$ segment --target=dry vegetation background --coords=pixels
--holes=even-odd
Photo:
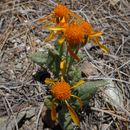
[[[45,87],[41,84],[33,80],[32,75],[39,67],[35,65],[29,60],[28,55],[32,52],[39,50],[44,50],[48,47],[50,47],[49,44],[44,43],[44,39],[49,32],[42,30],[41,31],[35,21],[45,15],[50,13],[57,1],[49,0],[0,0],[0,130],[13,130],[11,129],[20,130],[42,130],[49,129],[60,130],[60,128],[51,124],[48,121],[49,119],[44,118],[46,109],[42,102],[46,94]],[[75,12],[89,21],[93,26],[95,28],[104,32],[102,39],[104,43],[110,50],[110,54],[103,55],[99,48],[93,45],[84,47],[81,52],[85,54],[84,61],[83,70],[89,80],[94,80],[103,79],[107,80],[109,84],[106,89],[101,89],[90,102],[89,106],[86,106],[83,111],[81,117],[81,130],[130,130],[130,2],[127,0],[67,0],[62,2],[64,3]],[[88,71],[88,64],[91,64],[93,73]]]

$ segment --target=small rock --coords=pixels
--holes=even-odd
[[[40,42],[41,44],[41,40],[39,39],[38,38],[35,42],[39,44]]]
[[[15,66],[16,68],[17,69],[21,69],[22,68],[22,64],[20,63],[19,63]]]
[[[28,51],[32,48],[29,46],[27,46],[26,49]]]
[[[16,39],[14,39],[13,38],[12,43],[16,43]]]

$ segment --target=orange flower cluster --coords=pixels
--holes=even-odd
[[[52,31],[51,32],[48,36],[45,41],[49,41],[57,36],[57,35],[61,37],[58,39],[58,43],[62,45],[64,42],[65,40],[67,44],[67,49],[70,54],[75,60],[79,61],[79,59],[77,55],[73,52],[74,47],[75,48],[79,48],[86,44],[89,40],[90,41],[99,46],[103,52],[108,53],[108,48],[101,43],[99,38],[102,34],[102,32],[96,32],[88,21],[83,20],[83,18],[78,15],[74,13],[68,8],[64,5],[62,4],[58,4],[54,9],[50,15],[46,16],[45,17],[38,20],[38,22],[44,22],[46,19],[47,23],[45,24],[45,28],[46,28]],[[49,26],[49,27],[47,26],[48,24]],[[51,25],[52,22],[52,27]],[[71,49],[72,47],[73,49]]]
[[[53,38],[58,34],[62,35],[62,37],[58,40],[61,45],[66,39],[68,46],[77,46],[81,47],[86,44],[86,41],[87,43],[89,39],[90,40],[94,43],[98,45],[106,54],[108,51],[108,50],[99,40],[99,38],[102,34],[102,32],[95,32],[93,28],[89,22],[88,21],[84,21],[81,17],[74,13],[68,8],[64,5],[62,4],[58,4],[54,9],[52,13],[47,17],[40,19],[39,20],[40,23],[43,19],[43,21],[49,17],[51,17],[53,22],[52,22],[54,26],[53,27],[49,27],[47,28],[53,31],[56,31],[56,33],[51,33],[47,39],[51,40]],[[54,24],[55,22],[55,26]]]

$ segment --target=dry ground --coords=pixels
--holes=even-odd
[[[44,96],[46,96],[45,90],[43,86],[37,82],[32,80],[32,74],[36,71],[38,67],[31,62],[28,57],[29,54],[37,50],[43,50],[46,45],[44,42],[44,39],[47,34],[44,30],[40,30],[36,27],[35,21],[45,15],[50,13],[57,1],[49,0],[0,0],[0,70],[0,129],[5,130],[5,125],[8,124],[6,127],[11,130],[11,126],[17,130],[35,130],[37,129],[42,130],[49,127],[48,122],[44,123],[43,127],[43,119],[41,119],[44,115],[44,111],[45,109],[42,102]],[[88,79],[90,80],[105,79],[110,83],[106,90],[101,90],[94,98],[90,103],[91,110],[89,111],[87,105],[83,113],[86,115],[82,117],[81,130],[130,130],[130,58],[130,3],[126,0],[66,0],[66,2],[62,1],[64,3],[75,12],[82,16],[90,22],[96,29],[104,32],[102,40],[106,46],[110,49],[110,53],[107,55],[103,55],[99,48],[93,46],[84,48],[82,50],[85,55],[84,60],[90,63],[97,71],[97,73],[93,75],[89,75]],[[21,111],[23,112],[16,117],[16,114]],[[57,129],[52,126],[51,129]],[[87,73],[85,69],[85,73]],[[19,122],[18,124],[15,122]]]

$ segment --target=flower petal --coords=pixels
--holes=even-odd
[[[48,27],[47,29],[54,31],[63,31],[66,30],[62,27]]]
[[[47,42],[53,39],[56,35],[54,32],[51,32],[45,40],[45,42]]]
[[[65,61],[63,57],[60,63],[60,68],[62,71],[65,67]]]
[[[89,37],[90,39],[94,37],[98,37],[104,33],[101,32],[94,32],[90,34],[89,33]]]
[[[65,102],[66,104],[72,119],[75,124],[79,125],[80,123],[79,119],[76,113],[73,109],[68,103],[65,99]]]
[[[55,84],[54,80],[47,78],[45,80],[45,84]]]
[[[63,57],[60,63],[61,76],[61,80],[63,80],[65,67],[65,61]]]
[[[65,37],[63,35],[62,37],[58,39],[58,42],[61,46],[65,40]]]
[[[77,96],[75,95],[70,95],[73,97],[77,98],[77,99],[80,104],[80,108],[82,109],[83,105],[83,103],[81,99]]]
[[[83,80],[79,80],[71,89],[75,88],[80,87],[81,83],[82,84],[86,82]]]
[[[60,22],[61,23],[66,23],[64,16]]]
[[[56,121],[56,110],[55,99],[52,100],[51,113],[51,119],[54,121]]]
[[[109,51],[109,49],[105,46],[96,38],[97,39],[93,39],[94,42],[99,45],[99,46],[102,50],[103,52],[108,53]]]

